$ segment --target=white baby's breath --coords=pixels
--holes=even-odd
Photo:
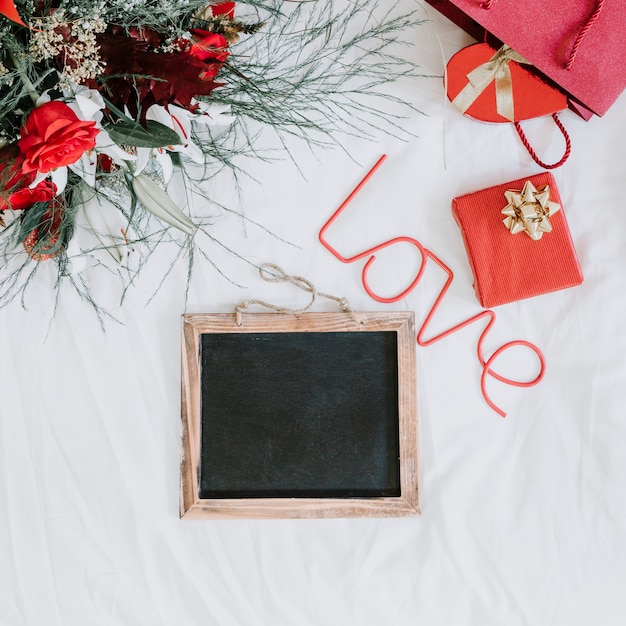
[[[104,70],[105,64],[100,57],[96,35],[105,31],[107,26],[101,18],[97,17],[72,21],[64,10],[58,10],[45,17],[35,19],[33,23],[33,30],[30,41],[30,52],[34,60],[39,61],[53,59],[59,57],[63,59],[63,67],[60,77],[61,86],[70,83],[79,84],[97,77]],[[69,37],[64,35],[69,29]]]

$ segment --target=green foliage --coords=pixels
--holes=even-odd
[[[115,123],[104,123],[103,127],[109,135],[109,136],[116,144],[138,147],[157,148],[176,145],[180,145],[181,141],[179,135],[173,130],[157,121],[151,120],[146,121],[145,127],[138,123],[131,120],[121,120]]]
[[[283,146],[287,155],[289,143],[294,137],[316,148],[340,147],[346,134],[372,139],[382,132],[407,139],[404,118],[418,109],[397,95],[396,84],[420,77],[419,67],[410,59],[410,42],[421,22],[413,11],[399,10],[397,2],[370,0],[243,0],[237,3],[230,54],[216,79],[222,85],[201,100],[228,108],[235,121],[226,128],[193,126],[191,140],[203,150],[206,168],[191,179],[184,153],[172,153],[172,163],[188,187],[188,196],[203,194],[201,181],[226,169],[235,177],[248,173],[248,160],[275,158],[261,149],[264,134],[271,133],[270,147]],[[56,70],[52,60],[37,62],[29,53],[29,31],[0,17],[0,60],[6,71],[0,74],[0,144],[17,140],[24,112],[32,107],[33,92],[49,91],[50,98],[63,96],[56,85]],[[74,20],[99,18],[128,32],[139,25],[168,35],[173,42],[191,27],[223,30],[225,17],[197,20],[197,10],[206,8],[207,0],[60,0],[55,4]],[[143,208],[142,201],[122,170],[114,168],[110,173],[102,174],[97,189],[88,188],[90,195],[103,198],[126,219],[133,241],[143,245],[147,252],[136,270],[108,269],[119,274],[126,286],[132,285],[151,254],[169,245],[178,250],[172,263],[188,258],[190,279],[195,258],[214,266],[209,248],[197,246],[189,235],[183,238]],[[0,231],[0,306],[24,295],[39,267],[26,257],[20,242],[40,224],[47,205],[34,206]],[[179,135],[165,125],[149,120],[143,126],[106,102],[113,122],[104,121],[102,125],[116,144],[141,148],[161,148],[180,143]],[[71,172],[64,198],[69,209],[64,213],[56,250],[60,254],[46,263],[57,263],[59,284],[69,283],[98,310],[97,299],[93,296],[85,277],[68,272],[67,243],[72,235],[76,211],[86,194],[84,181]],[[143,202],[167,213],[192,231],[196,224],[203,243],[223,247],[212,235],[207,215],[191,215],[187,206],[179,216],[156,192],[153,183],[140,179]],[[27,22],[34,16],[34,0],[15,0],[19,13]],[[240,212],[219,204],[219,198],[206,198],[207,210],[214,205],[221,213]],[[161,180],[159,166],[153,163],[143,172],[155,181]],[[97,258],[106,245],[81,252]]]

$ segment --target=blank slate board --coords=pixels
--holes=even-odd
[[[242,326],[236,326],[234,315],[187,315],[183,317],[183,448],[181,468],[181,516],[185,518],[378,516],[403,516],[419,514],[415,377],[415,342],[412,313],[358,313],[358,323],[346,313],[311,313],[302,315],[244,314]]]

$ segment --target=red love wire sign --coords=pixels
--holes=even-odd
[[[392,303],[400,300],[409,294],[420,282],[429,258],[447,274],[447,278],[440,292],[425,319],[417,335],[417,344],[426,347],[482,319],[486,319],[487,323],[477,342],[477,356],[482,368],[481,381],[481,390],[486,403],[503,418],[507,414],[492,402],[486,390],[487,375],[503,383],[518,387],[528,387],[536,385],[543,378],[545,371],[545,359],[538,347],[526,340],[516,340],[505,343],[488,358],[484,358],[483,343],[496,320],[496,314],[491,310],[484,310],[462,322],[428,339],[423,338],[426,330],[453,281],[453,272],[445,263],[414,238],[405,236],[396,237],[361,252],[351,257],[345,257],[329,244],[326,238],[326,233],[333,223],[378,169],[387,156],[383,154],[374,165],[326,222],[319,232],[319,241],[330,253],[343,263],[352,263],[368,257],[362,271],[362,284],[368,295],[375,300],[382,303]],[[368,272],[376,258],[375,253],[397,243],[407,243],[416,247],[421,256],[421,264],[416,276],[406,289],[394,297],[382,297],[375,293],[368,282]],[[539,359],[540,370],[537,376],[529,381],[519,381],[504,376],[491,369],[497,358],[507,350],[516,346],[524,346],[533,351]]]

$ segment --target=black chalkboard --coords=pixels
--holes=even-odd
[[[180,514],[183,519],[275,518],[412,516],[420,515],[418,461],[415,333],[413,312],[308,313],[297,314],[255,313],[236,314],[187,314],[182,317],[181,404],[182,431],[180,489]]]
[[[362,498],[400,495],[397,333],[392,331],[373,332],[289,332],[205,333],[200,335],[201,439],[199,478],[200,499],[281,497],[288,498]]]

